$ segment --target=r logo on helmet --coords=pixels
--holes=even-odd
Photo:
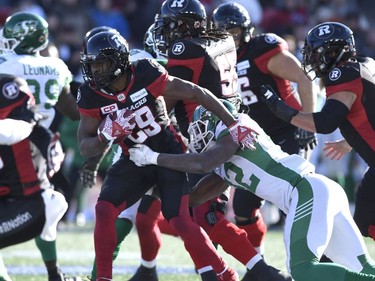
[[[319,27],[318,28],[318,36],[321,37],[327,37],[331,35],[331,29],[330,25],[323,25]]]
[[[184,5],[185,0],[173,0],[173,1],[170,6],[172,8],[182,8]]]

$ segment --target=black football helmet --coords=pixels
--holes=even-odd
[[[248,43],[252,35],[254,29],[251,24],[251,20],[249,14],[245,8],[241,5],[235,2],[228,2],[220,5],[213,11],[212,20],[215,27],[219,29],[227,30],[233,28],[238,27],[242,28],[241,43]]]
[[[111,92],[109,88],[110,84],[125,73],[129,66],[129,47],[127,41],[116,31],[104,31],[96,34],[88,40],[86,54],[82,52],[80,61],[84,79],[90,86],[98,90],[100,90],[110,94]]]
[[[333,69],[341,60],[347,60],[356,55],[355,43],[352,30],[344,24],[336,22],[324,22],[311,29],[306,36],[304,46],[301,52],[303,56],[302,67],[305,74],[313,81],[316,77],[321,77]]]
[[[194,37],[206,31],[207,25],[207,18],[205,9],[202,3],[198,0],[167,0],[162,3],[160,14],[157,14],[155,18],[155,27],[154,31],[156,44],[162,53],[166,53],[166,51],[173,42],[178,39],[188,37]]]
[[[119,32],[114,28],[106,26],[99,26],[94,28],[93,28],[88,31],[85,35],[82,48],[82,52],[86,53],[87,52],[86,48],[88,40],[96,34],[100,32],[106,31],[117,32]]]

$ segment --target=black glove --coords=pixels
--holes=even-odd
[[[304,151],[312,150],[318,144],[316,136],[316,133],[315,133],[308,131],[305,130],[301,128],[298,128],[295,135],[295,139],[298,140],[299,146],[300,148],[306,150]]]
[[[241,103],[239,107],[238,113],[242,113],[247,114],[251,111],[250,110],[249,106],[245,105],[242,103]]]
[[[85,188],[91,188],[96,184],[97,170],[90,167],[89,166],[87,160],[82,166],[79,171],[79,179],[81,183],[81,185]]]
[[[60,139],[59,133],[53,133],[48,129],[37,124],[33,127],[33,130],[29,136],[29,138],[36,146],[40,151],[43,157],[46,161],[47,169],[47,174],[50,179],[53,175],[58,172],[61,167],[63,161],[65,156]]]
[[[292,108],[284,103],[276,94],[270,85],[263,85],[258,89],[253,89],[253,91],[261,100],[267,104],[270,109],[277,117],[286,122],[290,123],[291,120],[293,116],[297,115],[300,112],[297,110]]]

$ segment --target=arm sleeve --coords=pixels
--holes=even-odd
[[[340,123],[345,119],[349,112],[349,110],[347,106],[341,102],[337,100],[333,99],[328,99],[320,112],[313,113],[313,117],[315,124],[317,134],[318,133],[327,134],[332,132],[339,127]]]
[[[0,120],[0,145],[11,145],[17,143],[21,141],[29,136],[33,128],[32,124],[21,120],[9,119],[2,119],[4,120]]]

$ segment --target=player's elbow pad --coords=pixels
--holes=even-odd
[[[315,121],[316,132],[324,134],[332,133],[340,124],[345,118],[349,112],[348,107],[341,102],[337,100],[333,99],[328,99],[320,112],[313,113],[314,123]]]

